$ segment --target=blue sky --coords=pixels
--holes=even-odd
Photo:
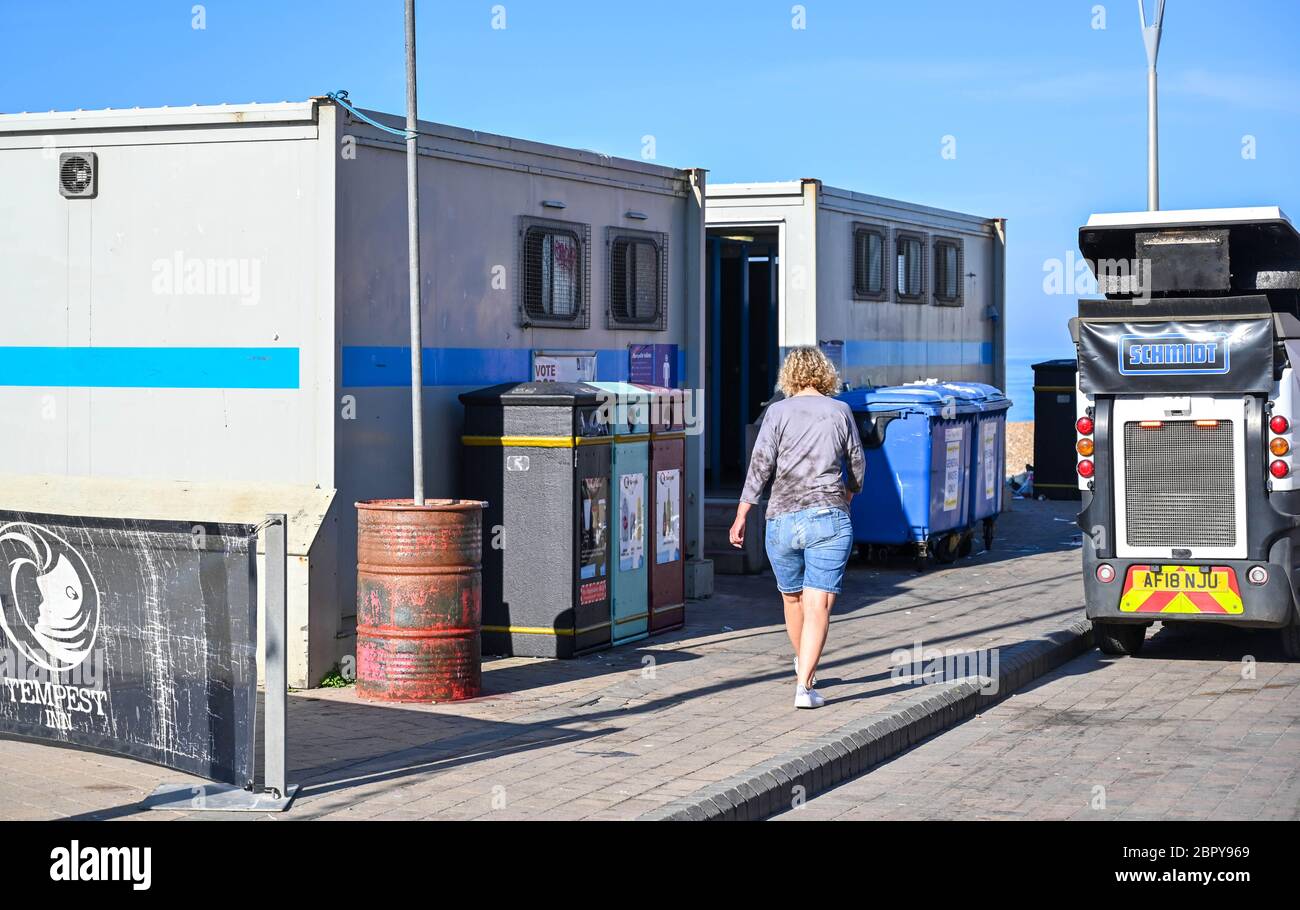
[[[660,163],[709,168],[714,182],[812,177],[859,191],[1009,219],[1008,353],[1026,358],[1070,355],[1065,325],[1075,297],[1043,292],[1044,262],[1064,259],[1075,247],[1077,226],[1092,212],[1145,207],[1145,59],[1138,28],[1136,0],[806,0],[806,28],[794,29],[789,0],[660,0],[655,3],[504,0],[505,29],[493,29],[493,2],[419,1],[420,116],[470,127],[637,158],[645,135],[654,135]],[[345,87],[362,106],[397,112],[404,110],[401,1],[215,0],[204,4],[205,28],[193,29],[193,2],[0,2],[6,65],[0,69],[0,111],[294,100]],[[1168,0],[1161,58],[1162,207],[1279,204],[1300,218],[1300,3],[1295,0]],[[956,137],[956,159],[940,155],[944,136]],[[1254,136],[1255,158],[1242,158],[1245,136]],[[1105,29],[1094,28],[1098,5],[1105,8]]]

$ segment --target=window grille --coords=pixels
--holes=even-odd
[[[855,299],[868,300],[885,300],[888,295],[888,274],[886,250],[887,236],[883,228],[855,223],[853,234],[853,286]]]
[[[588,304],[589,270],[589,227],[583,224],[528,218],[523,218],[520,229],[520,319],[522,325],[544,325],[561,327],[584,328],[590,324],[590,308]]]

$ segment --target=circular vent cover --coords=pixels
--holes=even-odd
[[[93,195],[95,191],[95,153],[68,153],[61,156],[59,173],[60,189],[63,195],[71,197],[81,197]]]

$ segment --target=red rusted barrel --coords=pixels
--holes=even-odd
[[[478,697],[481,685],[481,593],[482,513],[486,503],[472,500],[431,500],[418,507],[410,500],[374,500],[355,503],[358,511],[357,620],[357,693],[363,698],[396,702],[446,701]]]

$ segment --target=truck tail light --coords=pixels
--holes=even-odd
[[[1250,583],[1257,586],[1261,586],[1267,583],[1269,574],[1266,568],[1262,566],[1257,565],[1251,567],[1247,573],[1247,578]]]
[[[1096,573],[1097,580],[1103,583],[1110,583],[1115,579],[1116,575],[1115,569],[1111,565],[1103,563],[1097,566]]]
[[[1281,460],[1275,460],[1270,465],[1270,472],[1274,478],[1280,479],[1286,477],[1290,473],[1290,469],[1286,462]]]
[[[1269,426],[1271,431],[1276,434],[1281,434],[1286,433],[1289,429],[1289,421],[1285,416],[1278,414],[1270,418]]]
[[[1085,480],[1091,478],[1095,472],[1094,464],[1091,459],[1095,451],[1095,443],[1091,436],[1095,429],[1095,421],[1089,413],[1077,418],[1075,426],[1079,436],[1076,442],[1076,451],[1079,457],[1076,467],[1078,475]]]
[[[1272,454],[1279,457],[1287,454],[1290,450],[1290,446],[1287,440],[1281,437],[1275,437],[1270,441],[1269,448]]]

